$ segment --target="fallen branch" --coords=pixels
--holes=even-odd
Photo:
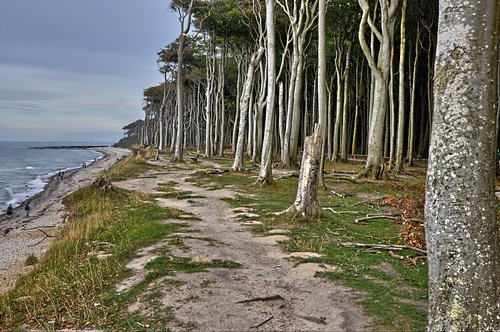
[[[320,317],[320,318],[309,316],[296,315],[299,317],[306,320],[313,322],[317,324],[327,325],[325,318]]]
[[[259,324],[249,327],[251,328],[257,328],[263,325],[268,322],[275,317],[273,316],[270,317],[264,321]]]
[[[403,260],[403,261],[406,259],[404,258],[406,257],[402,256],[396,254],[391,250],[390,249],[389,254],[390,256],[394,258],[399,260]]]
[[[413,256],[407,257],[398,255],[391,251],[389,251],[389,255],[394,258],[405,262],[408,263],[408,262],[416,264],[418,261],[419,260],[423,259],[427,259],[427,256],[425,255]]]
[[[359,218],[354,220],[356,221],[353,222],[357,223],[369,220],[376,219],[383,219],[398,220],[397,215],[393,214],[370,214],[365,217]]]
[[[343,180],[348,181],[354,183],[358,183],[354,180],[356,180],[356,176],[348,176],[344,175],[328,174],[330,175],[325,175],[324,178],[329,178],[337,180]]]
[[[47,233],[42,230],[38,228],[37,229],[45,235],[42,239],[35,244],[34,245],[30,245],[33,247],[43,242],[45,239],[50,238],[54,238],[57,236],[47,234]]]
[[[375,244],[367,244],[361,243],[347,242],[338,243],[342,246],[347,247],[352,247],[369,248],[374,249],[391,250],[400,251],[406,249],[413,250],[424,254],[428,253],[424,250],[414,247],[406,245],[397,245]]]
[[[281,300],[285,300],[284,298],[279,295],[272,295],[274,296],[264,297],[259,297],[246,300],[239,301],[235,303],[249,303],[259,301],[264,301]]]
[[[294,178],[298,178],[300,174],[299,173],[298,171],[291,171],[293,172],[289,172],[275,178],[276,180],[285,179]]]
[[[39,230],[41,228],[54,228],[57,226],[53,225],[48,225],[44,226],[39,226],[31,228],[22,228],[22,230],[37,230],[37,229]]]
[[[331,193],[336,196],[342,198],[348,197],[350,195],[346,194],[341,194],[332,190],[331,189]]]
[[[331,208],[327,207],[324,207],[321,209],[326,210],[332,212],[332,213],[341,215],[342,214],[357,214],[364,213],[361,211],[336,211]]]

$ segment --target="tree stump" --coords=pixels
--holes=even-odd
[[[93,183],[92,185],[99,190],[107,193],[108,192],[113,190],[113,187],[111,182],[103,177],[98,177]]]

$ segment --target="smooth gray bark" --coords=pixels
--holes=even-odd
[[[241,170],[243,167],[243,149],[245,133],[246,124],[249,117],[248,115],[250,106],[251,92],[253,86],[254,76],[254,72],[264,53],[265,49],[262,47],[253,54],[248,68],[245,82],[241,98],[240,107],[240,118],[238,136],[234,163],[233,164],[232,169],[237,170]]]
[[[264,138],[262,149],[261,163],[259,177],[259,182],[262,184],[272,184],[274,181],[272,175],[272,140],[274,132],[275,115],[276,83],[276,59],[275,36],[275,30],[274,26],[275,16],[275,0],[266,0],[266,20],[267,42],[267,88],[266,111]]]
[[[179,43],[177,55],[178,56],[177,71],[177,134],[174,155],[171,161],[178,162],[183,161],[184,124],[184,81],[183,64],[185,41],[186,36],[190,29],[191,23],[191,17],[194,0],[191,0],[187,11],[183,14],[181,9],[179,9],[179,17],[181,25],[181,32],[179,36]]]

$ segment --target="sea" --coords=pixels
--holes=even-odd
[[[52,176],[56,175],[60,171],[67,171],[73,169],[80,168],[85,163],[89,164],[103,157],[103,154],[96,151],[81,149],[32,149],[36,147],[79,146],[107,146],[112,145],[108,142],[14,142],[0,141],[0,211],[2,214],[10,203],[14,207],[32,196],[42,191]]]

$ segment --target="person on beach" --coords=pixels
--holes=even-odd
[[[7,214],[10,219],[13,213],[13,208],[11,204],[9,204],[8,209],[7,207],[6,214]]]
[[[28,218],[31,210],[32,208],[29,201],[26,204],[25,209],[24,207],[25,213],[25,217]]]

